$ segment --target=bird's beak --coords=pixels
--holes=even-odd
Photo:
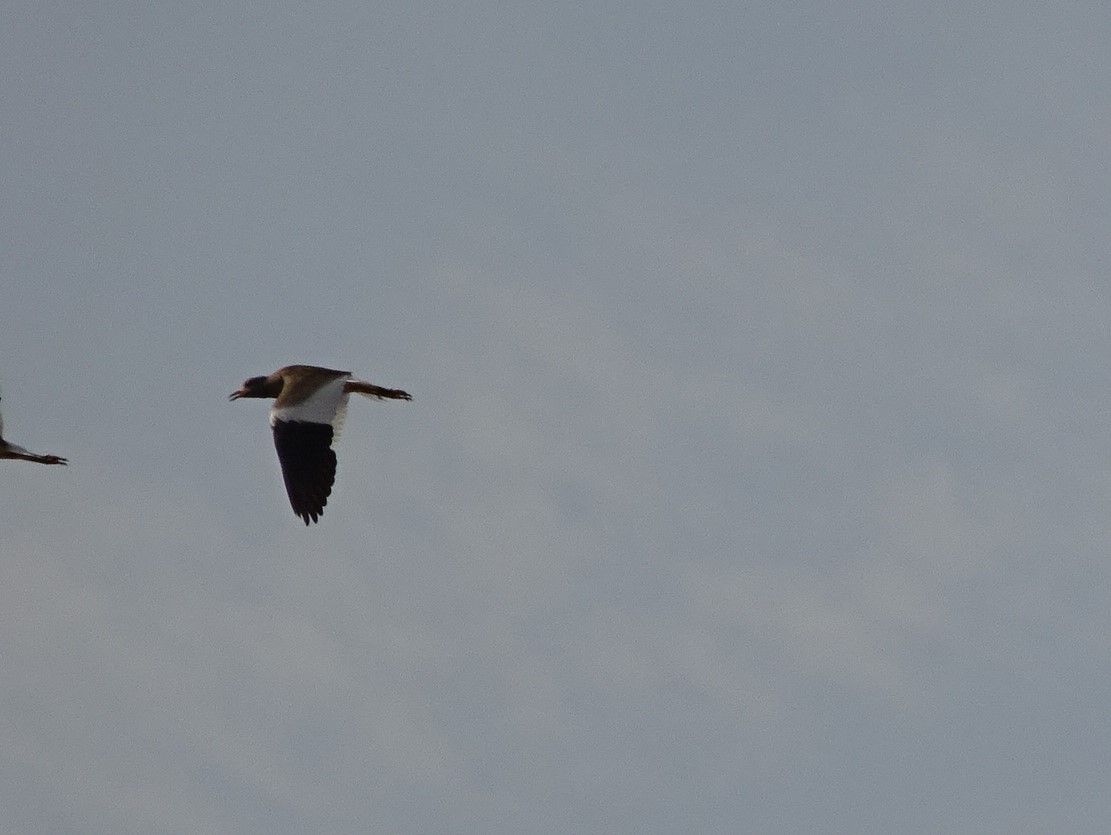
[[[239,389],[229,395],[229,401],[233,401],[239,399],[244,396],[245,392],[244,389]]]

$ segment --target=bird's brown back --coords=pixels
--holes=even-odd
[[[281,377],[283,381],[282,389],[275,402],[275,407],[290,406],[301,403],[311,396],[323,385],[336,379],[350,376],[350,372],[303,365],[293,365],[282,368],[272,376]]]

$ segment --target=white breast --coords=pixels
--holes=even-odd
[[[272,427],[279,420],[285,422],[294,421],[329,424],[335,424],[345,410],[349,395],[343,391],[348,378],[338,378],[326,384],[300,403],[293,405],[273,406],[270,411],[270,423]]]

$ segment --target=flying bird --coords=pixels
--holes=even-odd
[[[54,455],[41,455],[33,453],[19,446],[13,444],[3,439],[3,422],[2,415],[0,415],[0,459],[17,459],[52,465],[68,465],[67,459]]]
[[[350,394],[355,393],[379,399],[412,400],[406,391],[384,388],[353,378],[350,372],[305,365],[285,366],[270,375],[248,378],[240,388],[229,396],[230,400],[245,398],[276,398],[268,414],[286,488],[294,513],[308,525],[319,520],[334,482],[337,458],[331,446],[341,427]]]

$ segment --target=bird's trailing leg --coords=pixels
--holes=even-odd
[[[67,459],[62,457],[50,454],[44,455],[35,454],[21,449],[12,449],[10,447],[5,456],[14,459],[30,461],[43,464],[54,465],[68,465]]]
[[[366,396],[381,399],[387,399],[412,400],[411,395],[404,391],[385,388],[374,385],[364,381],[354,380],[348,380],[345,385],[345,393],[357,393]]]

